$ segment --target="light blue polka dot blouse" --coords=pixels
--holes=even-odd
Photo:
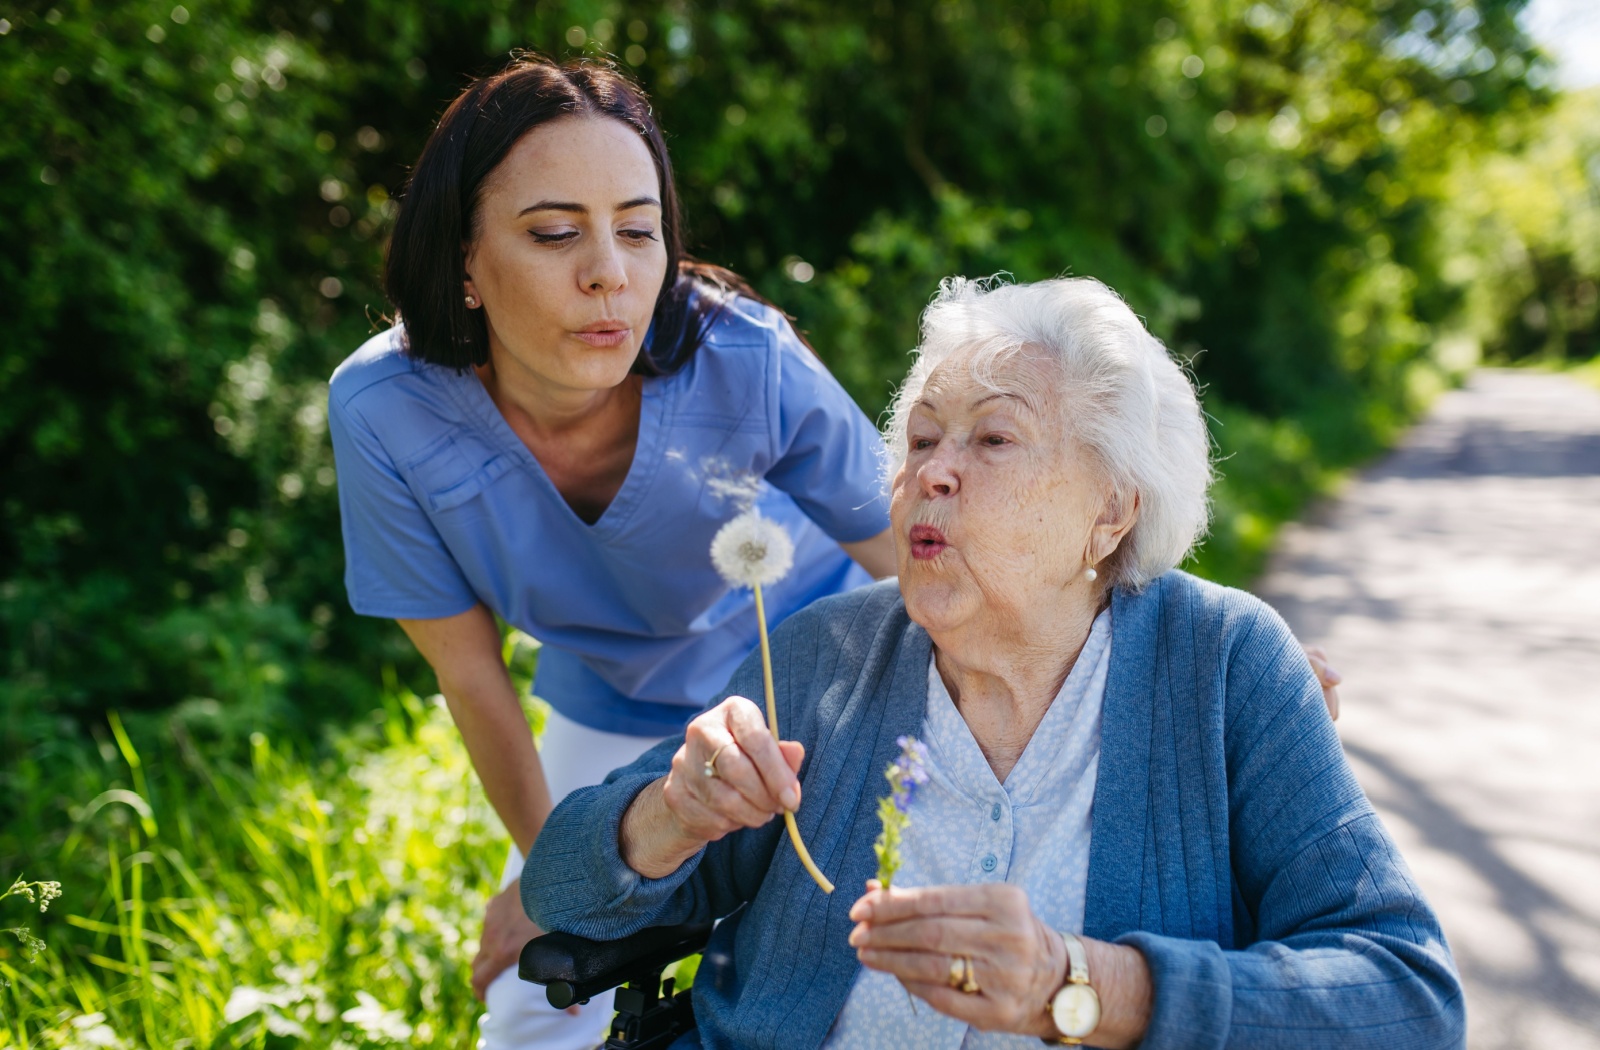
[[[927,707],[921,735],[929,750],[929,783],[917,792],[902,849],[903,864],[895,886],[1008,883],[1024,888],[1036,915],[1051,928],[1078,933],[1083,930],[1093,803],[1100,752],[1101,711],[1109,664],[1111,625],[1109,609],[1100,614],[1072,671],[1004,784],[998,781],[930,658]],[[1040,1046],[1036,1038],[978,1031],[913,1000],[894,977],[862,967],[824,1046],[833,1050],[981,1050]],[[984,979],[981,960],[976,963],[976,979]]]

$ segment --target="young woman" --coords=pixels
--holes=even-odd
[[[387,264],[387,291],[403,323],[364,344],[332,377],[329,416],[337,461],[350,600],[357,613],[396,618],[433,668],[489,798],[514,839],[513,877],[555,802],[678,731],[726,682],[757,639],[750,594],[727,587],[707,553],[714,531],[751,499],[796,539],[795,569],[766,596],[774,622],[818,598],[894,572],[875,429],[776,309],[759,300],[735,275],[685,258],[671,167],[661,133],[640,90],[610,68],[585,62],[561,67],[534,57],[471,85],[448,110],[422,152],[400,210]],[[596,1001],[574,1017],[554,1011],[509,969],[534,930],[512,888],[491,900],[474,972],[474,991],[487,996],[486,1047],[592,1046],[603,1038],[610,1005]],[[495,615],[543,641],[534,690],[555,708],[538,752],[502,660]]]
[[[358,613],[397,619],[433,669],[487,794],[515,842],[504,889],[490,901],[472,984],[488,1005],[483,1047],[593,1047],[610,1019],[609,999],[566,1017],[509,969],[534,930],[511,883],[554,803],[679,732],[724,685],[757,640],[750,593],[727,587],[708,558],[712,534],[751,499],[796,540],[795,568],[765,596],[773,624],[814,600],[895,572],[876,430],[777,311],[732,273],[685,257],[672,170],[661,132],[639,87],[605,65],[525,58],[468,87],[445,113],[419,158],[397,220],[386,269],[387,292],[404,323],[368,341],[335,372],[328,411],[337,462],[350,603]],[[534,688],[554,709],[537,752],[502,659],[496,616],[543,641]]]

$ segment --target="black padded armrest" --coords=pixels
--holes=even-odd
[[[710,922],[650,928],[616,941],[594,941],[564,933],[549,933],[534,939],[523,948],[519,961],[519,978],[546,986],[549,1002],[558,1008],[587,1000],[600,993],[628,982],[647,978],[670,963],[703,950],[714,925]]]

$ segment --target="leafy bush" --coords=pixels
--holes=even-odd
[[[1264,426],[1306,430],[1303,478],[1349,462],[1405,416],[1415,369],[1435,367],[1429,350],[1456,322],[1468,285],[1440,272],[1439,230],[1453,165],[1496,148],[1501,126],[1540,106],[1539,64],[1501,0],[1374,0],[1339,4],[1027,0],[931,4],[572,2],[525,5],[223,0],[194,7],[69,1],[7,15],[0,49],[0,278],[9,294],[0,299],[0,455],[8,479],[0,503],[0,742],[10,751],[39,747],[94,711],[216,699],[238,730],[354,715],[370,706],[376,667],[418,668],[395,630],[347,614],[322,403],[330,370],[382,320],[376,276],[387,220],[432,117],[468,74],[498,67],[510,47],[614,53],[653,90],[672,141],[702,254],[734,265],[792,311],[865,409],[878,412],[902,369],[919,309],[945,274],[1009,271],[1024,280],[1071,272],[1103,277],[1194,363],[1216,417],[1246,410]],[[1241,580],[1251,562],[1227,556],[1201,565]],[[1224,508],[1249,499],[1250,477],[1233,474]],[[1310,420],[1338,438],[1324,448]]]

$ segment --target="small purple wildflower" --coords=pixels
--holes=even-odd
[[[910,736],[900,736],[896,742],[901,750],[899,756],[886,768],[885,775],[890,784],[890,794],[879,800],[879,810],[882,832],[874,844],[879,863],[878,880],[886,889],[890,886],[894,876],[901,866],[900,845],[905,830],[910,824],[910,809],[918,788],[928,782],[929,753],[925,745]]]
[[[916,789],[928,781],[927,765],[930,758],[925,744],[909,736],[899,736],[896,742],[902,752],[885,773],[891,785],[891,798],[896,809],[903,813],[907,812],[915,797]]]

